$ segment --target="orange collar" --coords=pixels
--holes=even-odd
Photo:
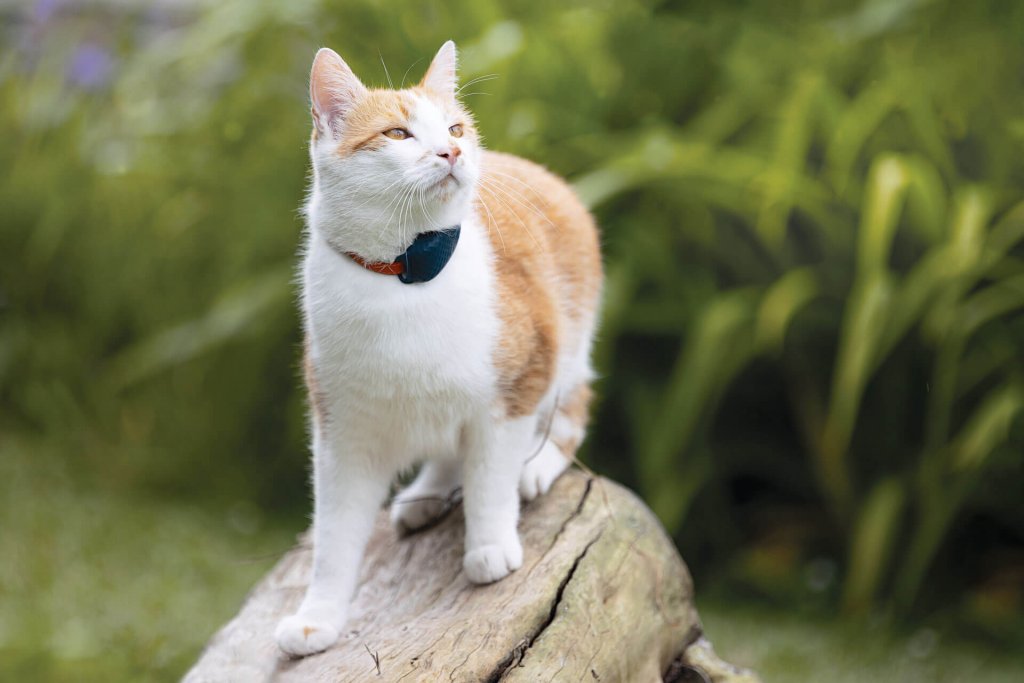
[[[351,252],[345,252],[345,255],[364,268],[373,272],[385,275],[402,275],[405,271],[405,265],[403,261],[399,259],[390,263],[384,262],[368,262],[356,254]]]

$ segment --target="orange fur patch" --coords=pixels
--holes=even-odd
[[[387,144],[388,140],[382,133],[391,128],[406,128],[410,126],[410,121],[415,104],[414,96],[418,95],[429,98],[451,113],[453,120],[457,118],[464,125],[464,137],[475,139],[476,132],[472,118],[457,102],[447,100],[428,89],[418,86],[404,90],[390,90],[384,89],[370,90],[356,104],[351,113],[346,116],[337,149],[339,156],[346,156],[362,150],[377,150]]]
[[[597,308],[602,276],[597,232],[594,220],[565,183],[542,167],[517,157],[485,151],[479,193],[478,218],[486,225],[495,255],[499,311],[502,327],[496,358],[505,410],[508,418],[532,414],[553,380],[559,350],[586,343],[582,336],[590,333],[583,325],[584,313],[593,313]]]
[[[412,98],[407,91],[371,90],[356,103],[353,110],[345,118],[341,137],[337,149],[339,155],[346,156],[360,150],[370,150],[382,148],[388,141],[381,133],[391,128],[408,126],[413,104]]]

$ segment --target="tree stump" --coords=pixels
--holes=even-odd
[[[251,593],[239,614],[212,638],[197,664],[185,677],[186,683],[329,681],[333,682],[398,681],[580,681],[756,683],[757,676],[720,662],[703,637],[693,601],[692,580],[678,553],[652,513],[631,492],[607,480],[572,471],[560,478],[550,493],[523,507],[520,528],[525,554],[523,567],[500,582],[485,586],[473,586],[462,573],[463,521],[460,509],[430,529],[401,538],[381,513],[368,547],[350,619],[338,642],[324,653],[293,660],[280,653],[272,637],[277,620],[297,609],[308,581],[312,550],[307,542],[290,551]]]

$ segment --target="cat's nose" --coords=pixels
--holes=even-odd
[[[450,166],[454,166],[461,153],[460,147],[454,146],[446,150],[440,151],[436,155],[449,161]]]

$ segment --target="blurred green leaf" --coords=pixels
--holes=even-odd
[[[952,464],[954,471],[973,470],[980,470],[995,446],[1005,441],[1008,435],[1011,423],[1024,407],[1024,393],[1019,385],[1012,383],[988,396],[983,404],[977,409],[954,442]]]
[[[271,309],[282,305],[291,296],[290,269],[276,269],[239,284],[219,299],[209,311],[199,319],[183,323],[144,339],[112,359],[108,373],[110,383],[116,390],[148,378],[171,367],[194,360],[214,348],[246,334],[253,334],[259,331],[259,321]]]
[[[809,269],[794,269],[784,275],[767,289],[759,307],[756,326],[755,343],[758,348],[776,354],[781,351],[786,333],[793,318],[805,305],[817,295],[819,288],[814,272]]]
[[[957,321],[963,336],[970,336],[986,323],[998,317],[1024,308],[1024,272],[988,286],[965,300],[959,310],[960,314]]]
[[[828,149],[829,170],[838,193],[842,195],[846,194],[855,163],[863,152],[870,135],[880,126],[887,115],[893,110],[895,103],[893,88],[887,81],[872,84],[857,95],[841,113],[834,130]]]
[[[891,562],[895,542],[897,538],[906,498],[905,488],[897,479],[887,479],[876,483],[866,498],[859,512],[852,534],[849,552],[850,565],[843,592],[843,604],[845,611],[853,613],[863,613],[873,604],[878,594],[888,566]]]
[[[781,245],[798,185],[797,178],[802,174],[814,124],[817,97],[822,86],[820,75],[813,72],[806,72],[795,78],[792,92],[782,104],[779,113],[779,123],[773,162],[760,181],[763,186],[762,203],[756,225],[758,233],[770,249],[775,250]]]
[[[751,336],[754,308],[750,292],[734,292],[712,300],[697,320],[692,332],[681,349],[669,379],[667,391],[657,416],[642,442],[645,456],[640,462],[640,474],[644,490],[659,500],[685,498],[678,485],[681,478],[672,475],[674,462],[691,441],[701,421],[711,414],[724,388],[732,377],[752,355],[753,347]],[[680,520],[679,515],[686,505],[673,505],[672,510],[664,505],[654,507],[669,528],[674,528]]]
[[[869,173],[865,201],[858,234],[857,261],[858,277],[865,278],[887,269],[890,256],[890,248],[899,222],[909,183],[910,173],[904,160],[894,155],[885,155],[874,162]]]
[[[883,269],[865,274],[851,293],[844,314],[832,383],[829,407],[817,462],[819,476],[835,507],[841,516],[846,515],[852,502],[852,487],[846,461],[850,441],[856,422],[863,393],[874,369],[880,342],[887,323],[892,295],[891,277]]]

